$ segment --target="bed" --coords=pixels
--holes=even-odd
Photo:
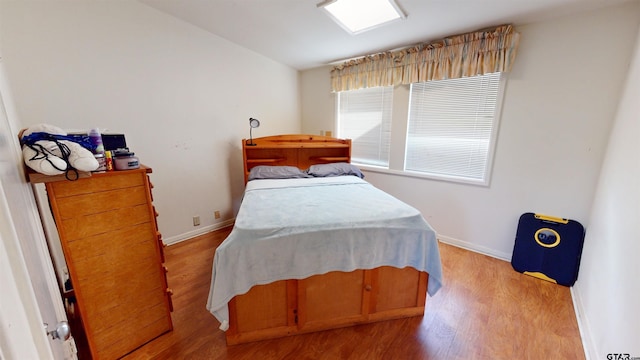
[[[233,230],[215,252],[207,309],[218,319],[230,345],[346,326],[420,315],[424,314],[427,293],[434,295],[442,285],[442,271],[435,232],[418,211],[366,182],[358,168],[350,164],[351,141],[315,135],[281,135],[254,139],[251,146],[243,139],[243,154],[246,188]]]

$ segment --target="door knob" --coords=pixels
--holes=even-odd
[[[48,336],[49,335],[54,339],[60,339],[64,341],[68,339],[70,339],[69,338],[71,334],[71,329],[67,321],[60,321],[56,326],[55,330],[49,331],[48,330],[48,324],[45,323],[45,328],[47,332]]]

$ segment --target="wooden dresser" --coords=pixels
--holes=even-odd
[[[157,228],[156,213],[152,203],[151,185],[148,176],[150,168],[142,167],[134,170],[102,172],[74,181],[55,181],[46,183],[47,193],[58,231],[90,351],[93,359],[114,359],[119,358],[162,334],[172,330],[171,309],[171,291],[167,285],[161,236]]]

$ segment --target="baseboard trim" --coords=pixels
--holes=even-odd
[[[588,319],[583,315],[585,314],[584,307],[579,291],[575,288],[580,285],[576,284],[570,288],[571,295],[580,335],[582,342],[586,360],[595,359],[597,358],[597,356],[595,348],[595,344],[591,336],[590,328],[588,325]]]
[[[458,247],[471,251],[492,257],[502,260],[510,262],[511,260],[511,254],[498,251],[479,245],[475,244],[465,241],[442,235],[437,235],[437,237],[441,242]]]
[[[234,218],[222,222],[206,226],[201,227],[196,230],[191,231],[167,238],[163,238],[163,242],[167,245],[173,245],[186,240],[202,235],[206,233],[224,228],[233,225],[236,219]]]

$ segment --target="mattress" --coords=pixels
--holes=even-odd
[[[429,273],[428,293],[433,296],[442,285],[442,270],[435,232],[417,210],[356,176],[339,176],[326,178],[253,180],[248,182],[233,230],[215,252],[207,309],[221,322],[221,329],[226,330],[229,315],[227,304],[234,296],[245,293],[253,286],[288,279],[300,279],[333,271],[352,271],[358,269],[371,269],[382,266],[409,267]]]

